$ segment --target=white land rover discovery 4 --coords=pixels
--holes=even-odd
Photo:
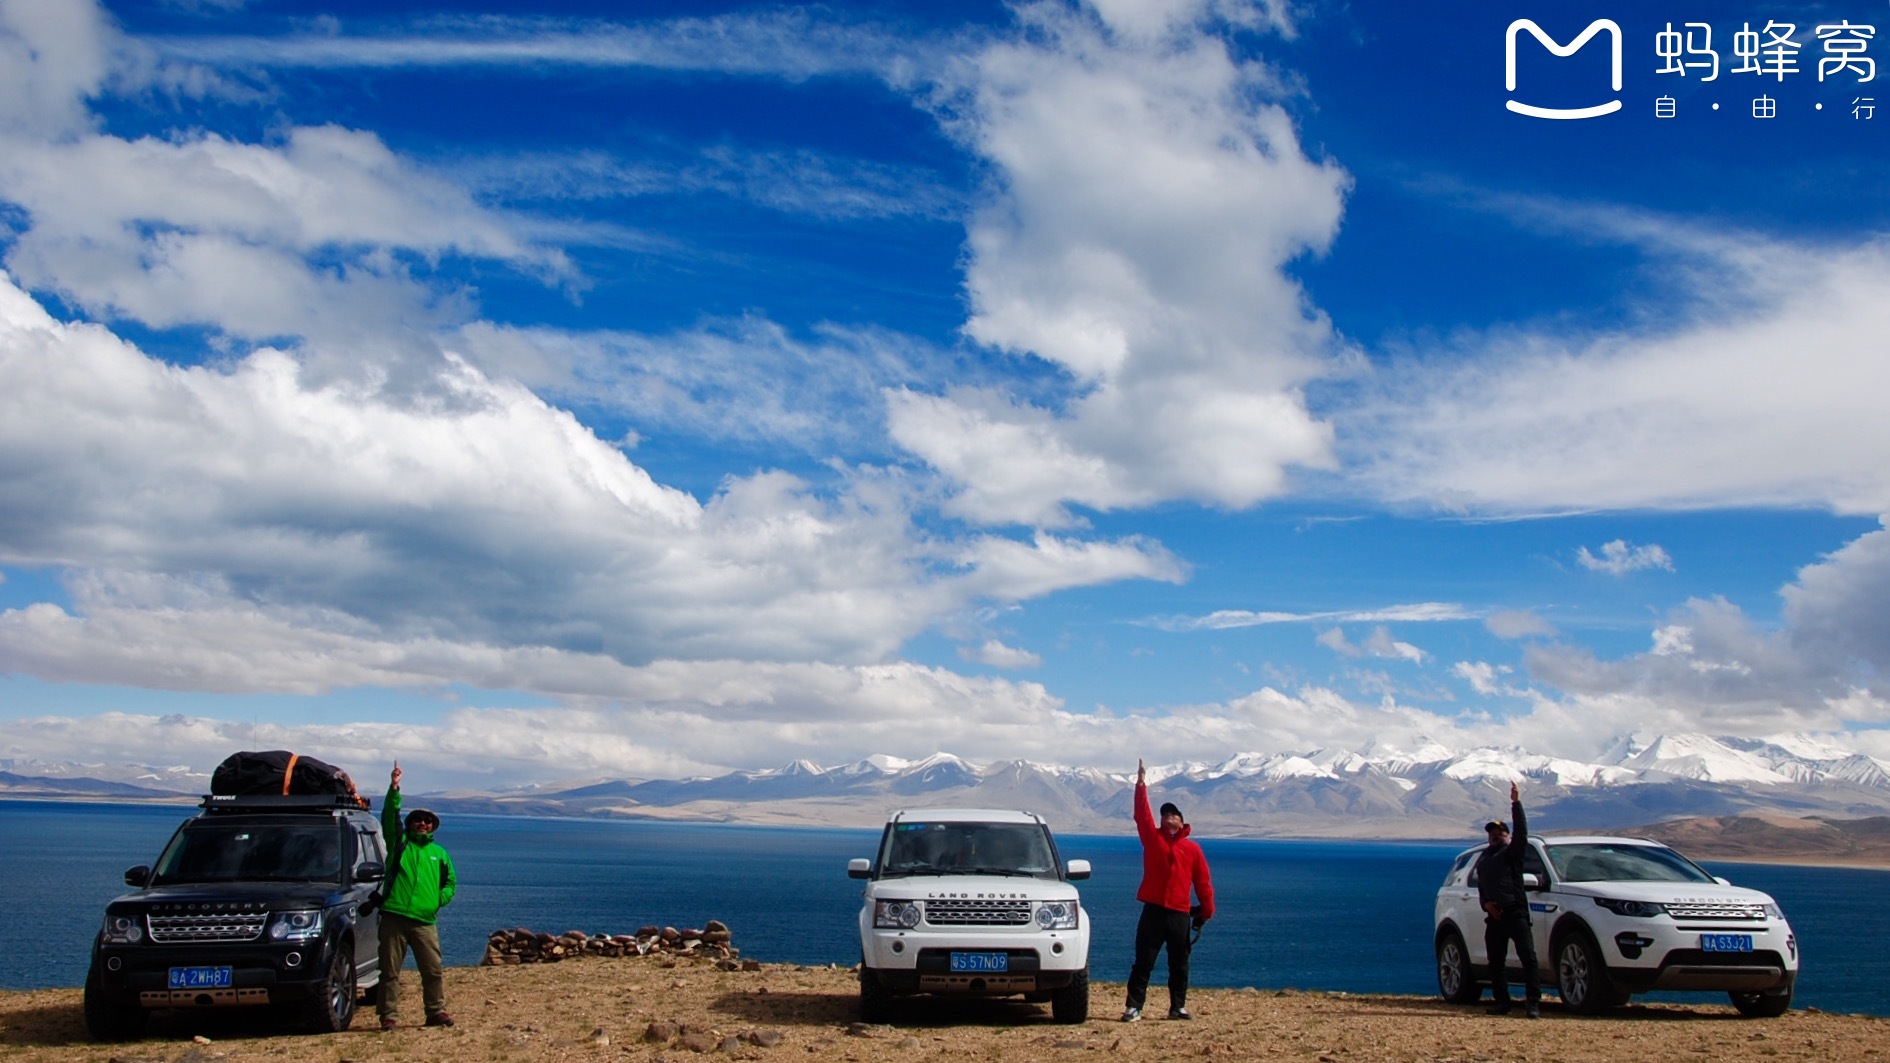
[[[1657,990],[1723,991],[1742,1015],[1771,1017],[1783,1014],[1790,1006],[1800,958],[1794,933],[1773,897],[1715,877],[1669,847],[1646,839],[1594,836],[1531,837],[1523,868],[1543,986],[1558,987],[1564,1003],[1576,1012],[1595,1013],[1626,1002],[1632,994]],[[1440,995],[1454,1003],[1474,1003],[1487,980],[1488,960],[1475,874],[1479,845],[1458,855],[1436,897],[1434,937]],[[1523,979],[1512,948],[1507,978],[1513,992]]]
[[[866,881],[859,921],[862,958],[859,974],[862,1016],[868,1021],[883,1021],[895,997],[914,994],[1023,995],[1027,1000],[1050,1003],[1055,1022],[1074,1024],[1087,1021],[1089,922],[1072,882],[1090,877],[1089,861],[1072,860],[1062,865],[1053,836],[1042,818],[1030,812],[979,809],[921,809],[896,812],[884,828],[876,860],[852,859],[848,875]]]

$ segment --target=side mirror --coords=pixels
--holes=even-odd
[[[366,862],[357,866],[354,871],[353,877],[356,882],[378,882],[384,879],[386,874],[385,865],[379,862]]]
[[[1544,888],[1541,879],[1534,873],[1525,873],[1523,876],[1523,884],[1525,889],[1536,890]]]
[[[848,862],[848,877],[855,879],[870,879],[872,863],[868,858],[854,858]]]
[[[1066,879],[1073,881],[1087,880],[1091,874],[1091,865],[1089,861],[1080,859],[1073,859],[1068,861]]]
[[[124,874],[124,881],[126,885],[136,888],[144,888],[150,880],[151,870],[147,865],[138,865],[127,870]]]

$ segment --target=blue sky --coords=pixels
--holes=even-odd
[[[1324,747],[1505,744],[1580,759],[1625,731],[1812,732],[1889,756],[1890,504],[1890,115],[1877,110],[1884,3],[1341,3],[1208,0],[852,5],[0,0],[0,759],[209,766],[233,748],[298,747],[364,770],[391,758],[450,785],[685,774],[931,752],[1111,767]],[[1619,27],[1622,86],[1613,87],[1608,32],[1557,56],[1598,19]],[[1506,32],[1526,18],[1556,47],[1517,30],[1515,90],[1505,84]],[[1613,114],[1546,120],[1504,106],[1577,110],[1620,102]]]

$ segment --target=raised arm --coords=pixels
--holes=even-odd
[[[1133,812],[1138,834],[1145,843],[1160,833],[1150,806],[1147,789],[1145,767],[1139,758],[1134,793]]]

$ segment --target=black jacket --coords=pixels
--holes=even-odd
[[[1527,822],[1521,801],[1514,801],[1512,805],[1513,831],[1507,844],[1487,848],[1477,859],[1479,904],[1495,903],[1506,912],[1516,909],[1527,911],[1528,900],[1523,883],[1523,862],[1528,850]]]

